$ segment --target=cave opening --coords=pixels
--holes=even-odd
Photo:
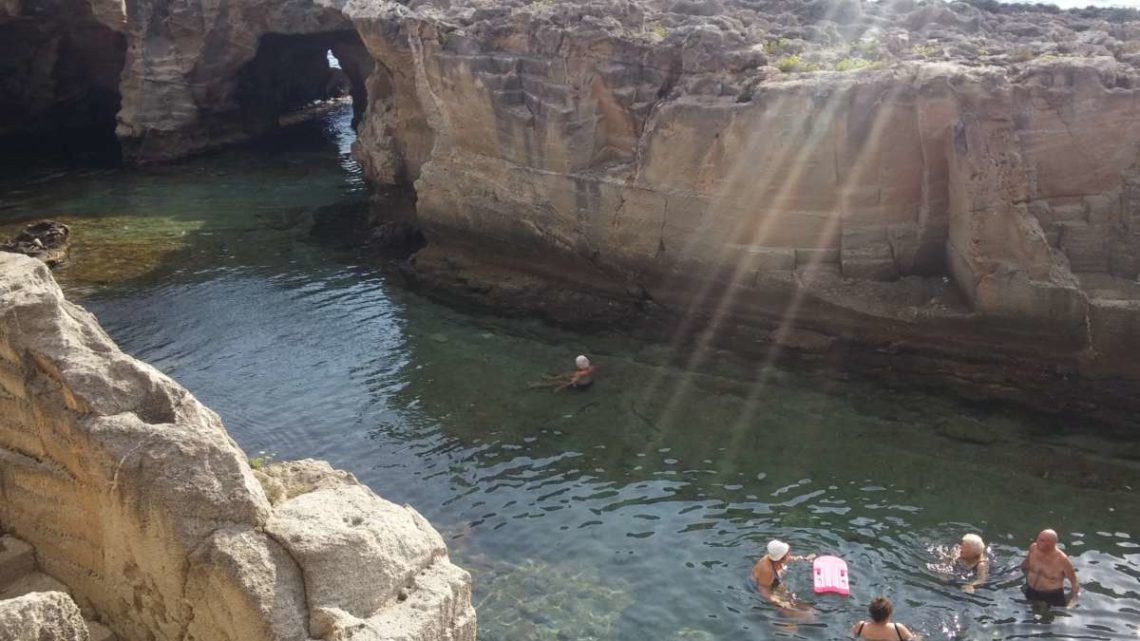
[[[255,57],[242,68],[238,76],[236,96],[247,131],[270,131],[278,127],[283,119],[318,102],[347,97],[351,98],[353,109],[352,128],[356,128],[367,105],[365,82],[372,71],[373,61],[355,31],[337,31],[314,34],[267,34],[261,37]]]
[[[17,14],[0,15],[0,144],[6,157],[21,161],[31,154],[56,151],[106,153],[117,157],[119,148],[115,135],[116,119],[121,104],[119,83],[127,52],[126,36],[96,18],[89,4],[64,0],[33,6],[26,2]]]

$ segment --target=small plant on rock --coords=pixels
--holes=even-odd
[[[858,57],[849,57],[838,61],[835,65],[835,70],[841,72],[845,72],[879,67],[879,63]]]
[[[765,53],[771,56],[777,55],[786,51],[789,46],[789,42],[786,38],[780,37],[778,38],[766,41],[763,45],[763,49]]]
[[[272,463],[276,457],[276,453],[262,450],[257,453],[257,455],[249,459],[249,464],[252,469],[259,470],[264,468]]]
[[[914,45],[912,50],[914,54],[922,58],[928,59],[940,53],[940,47],[935,43],[929,42],[927,43]]]
[[[820,65],[805,61],[800,54],[792,54],[777,59],[774,64],[781,72],[788,73],[794,73],[798,72],[802,73],[818,71],[821,69]]]

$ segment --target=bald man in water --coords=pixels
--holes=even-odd
[[[1025,595],[1031,602],[1043,602],[1053,606],[1064,606],[1071,607],[1075,605],[1079,594],[1079,584],[1071,561],[1066,554],[1057,548],[1058,536],[1054,530],[1047,529],[1040,532],[1029,548],[1027,556],[1021,566],[1026,575]],[[1067,577],[1071,585],[1071,595],[1066,603],[1064,590],[1064,581]]]

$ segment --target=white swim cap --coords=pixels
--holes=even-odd
[[[577,367],[583,369],[590,367],[590,362],[588,358],[584,355],[580,355],[576,357],[575,362]]]
[[[772,540],[767,544],[768,556],[772,561],[779,561],[785,557],[790,550],[789,544],[779,540]]]

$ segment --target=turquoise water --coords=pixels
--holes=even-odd
[[[263,450],[280,459],[319,457],[350,470],[388,500],[415,505],[445,535],[455,560],[474,573],[480,635],[484,640],[831,639],[842,637],[873,595],[888,594],[896,603],[896,618],[931,639],[1137,639],[1140,625],[1140,438],[994,406],[971,405],[826,372],[768,371],[760,384],[756,364],[717,352],[693,370],[689,356],[617,334],[579,335],[533,323],[475,315],[433,304],[394,285],[369,261],[311,240],[307,230],[314,211],[366,198],[358,170],[349,155],[348,111],[290,129],[277,141],[168,166],[124,171],[87,159],[12,167],[0,177],[0,223],[52,215],[72,224],[76,243],[72,263],[56,272],[68,293],[93,311],[122,348],[173,376],[221,415],[234,437],[251,456]],[[744,579],[769,537],[788,539],[796,553],[837,552],[851,564],[853,598],[812,597],[806,565],[792,565],[786,583],[816,608],[812,620],[787,619],[745,588]],[[1085,592],[1076,610],[1036,614],[1022,601],[1017,566],[1027,541],[1043,526],[1057,527],[1075,562]],[[934,570],[936,551],[972,529],[989,541],[995,569],[991,584],[968,596]],[[569,369],[576,354],[589,353],[602,368],[595,387],[581,394],[528,389],[544,373]]]

